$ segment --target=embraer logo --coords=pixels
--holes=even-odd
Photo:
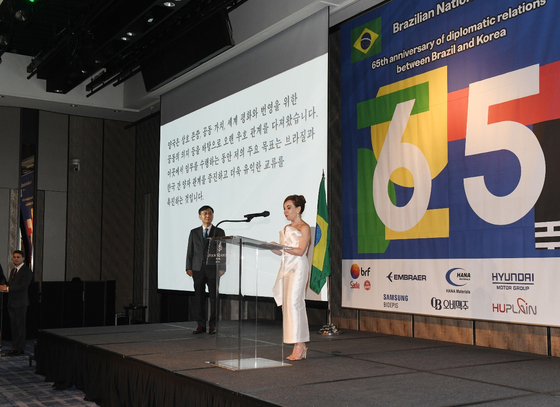
[[[391,271],[387,277],[392,284],[393,280],[397,281],[399,280],[410,281],[427,281],[427,276],[418,274],[419,275],[409,274],[393,274]]]

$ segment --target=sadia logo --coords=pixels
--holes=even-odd
[[[367,292],[368,291],[371,289],[371,284],[369,280],[366,280],[364,283],[364,288]]]
[[[351,41],[352,45],[351,52],[351,57],[352,63],[358,62],[381,52],[382,49],[381,44],[381,19],[380,17],[363,25],[355,28],[351,32]]]

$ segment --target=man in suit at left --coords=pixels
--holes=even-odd
[[[12,349],[5,356],[18,356],[24,353],[26,334],[26,315],[29,302],[28,293],[28,288],[33,278],[33,274],[30,268],[24,264],[25,257],[22,251],[16,249],[13,253],[13,259],[14,269],[10,272],[7,284],[0,285],[0,291],[8,293],[8,303],[7,303],[10,320],[12,335]]]
[[[222,237],[226,235],[222,229],[212,226],[214,211],[212,207],[205,205],[198,210],[199,218],[202,222],[202,227],[193,228],[189,235],[187,250],[186,267],[186,273],[193,278],[195,293],[195,311],[198,325],[193,334],[198,334],[206,332],[206,304],[205,286],[208,286],[210,301],[209,334],[214,334],[216,322],[216,305],[217,279],[216,266],[207,264],[209,245],[209,239],[213,237]],[[226,270],[218,266],[220,277]]]

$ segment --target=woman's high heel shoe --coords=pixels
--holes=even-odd
[[[294,355],[294,353],[286,358],[288,360],[295,361],[299,360],[306,359],[307,355],[307,351],[308,349],[306,345],[304,344],[302,345],[297,345],[296,344],[295,349],[302,349],[301,354],[298,356]]]

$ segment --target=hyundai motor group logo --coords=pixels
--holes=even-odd
[[[511,290],[526,291],[535,285],[535,278],[534,273],[521,273],[509,272],[507,273],[492,273],[492,283],[496,288],[498,290],[502,290],[506,291]]]

